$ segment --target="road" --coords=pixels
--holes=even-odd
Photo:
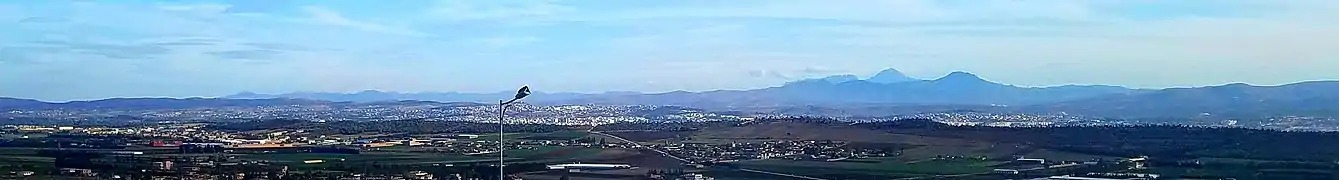
[[[664,151],[646,146],[644,146],[637,142],[625,139],[621,137],[616,136],[597,131],[593,131],[593,127],[590,133],[591,133],[609,137],[635,145],[635,147],[642,148],[654,151],[663,154],[664,156],[672,158],[688,164],[693,164],[693,162],[679,157]],[[740,171],[773,175],[787,177],[802,179],[817,180],[827,180],[825,179],[817,178],[805,176],[783,173],[748,169],[739,169]]]
[[[673,158],[682,162],[692,164],[693,162],[676,156],[671,154],[667,152],[661,151],[661,150],[644,146],[637,142],[625,139],[621,137],[616,136],[597,131],[590,131],[591,133],[609,137],[632,144],[639,148],[642,148],[654,151],[662,154],[667,157]]]
[[[780,176],[796,178],[800,179],[821,180],[826,180],[824,179],[817,178],[811,177],[789,174],[772,172],[756,170],[748,169],[739,169],[739,170],[747,172],[759,173]]]

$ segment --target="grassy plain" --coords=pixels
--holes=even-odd
[[[370,152],[359,154],[337,154],[315,153],[270,154],[252,154],[240,155],[239,157],[244,159],[261,160],[270,161],[275,163],[295,165],[309,165],[302,162],[306,160],[322,160],[326,163],[314,164],[310,166],[328,165],[333,163],[356,164],[421,164],[444,163],[457,163],[496,160],[492,157],[480,156],[450,155],[446,154],[416,153],[392,153]]]
[[[861,160],[828,162],[824,161],[763,160],[751,161],[743,161],[735,163],[741,168],[778,172],[820,177],[851,176],[893,178],[941,175],[968,174],[990,172],[994,166],[1005,162],[968,159],[923,161],[910,163],[891,158],[880,158],[878,159],[867,159]]]

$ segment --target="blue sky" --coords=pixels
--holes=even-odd
[[[166,97],[219,96],[244,91],[279,93],[298,91],[349,92],[368,89],[408,92],[444,91],[497,92],[527,83],[538,91],[585,92],[624,91],[661,92],[679,90],[747,89],[779,85],[787,81],[834,74],[854,74],[865,77],[885,68],[897,68],[916,78],[933,78],[955,71],[969,71],[996,82],[1024,86],[1044,86],[1070,84],[1106,84],[1145,88],[1200,86],[1242,82],[1264,85],[1339,78],[1339,2],[1319,0],[1086,0],[734,0],[730,1],[492,0],[320,1],[316,0],[160,1],[32,1],[2,0],[0,8],[0,50],[0,96],[60,101],[120,97]]]

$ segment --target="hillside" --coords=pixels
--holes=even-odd
[[[1339,92],[1339,81],[1316,81],[1274,86],[1255,86],[1241,83],[1197,88],[1175,88],[1137,94],[1122,94],[1050,104],[1032,106],[1021,108],[1026,112],[1063,112],[1093,116],[1123,118],[1254,118],[1288,116],[1304,116],[1339,117]]]
[[[986,155],[992,157],[1008,158],[1012,155],[1034,155],[1062,157],[1124,157],[1147,156],[1173,161],[1177,159],[1214,158],[1229,158],[1318,162],[1332,162],[1339,159],[1339,146],[1314,144],[1318,142],[1339,141],[1339,132],[1290,132],[1234,128],[1206,128],[1167,126],[1113,126],[1022,128],[964,126],[952,126],[925,119],[905,119],[893,121],[842,125],[813,121],[772,121],[726,127],[705,128],[695,133],[694,140],[730,141],[781,140],[836,140],[867,143],[905,144],[903,153],[914,156],[954,154],[961,155]]]
[[[29,107],[42,105],[47,103],[39,101],[28,99],[8,98],[4,97],[0,97],[0,109],[7,108],[14,108]]]
[[[992,82],[968,72],[954,72],[933,80],[922,80],[907,77],[894,69],[887,69],[867,79],[859,79],[854,75],[833,75],[820,78],[799,80],[772,87],[746,90],[722,90],[695,92],[679,91],[660,93],[641,93],[615,92],[592,94],[568,93],[538,93],[525,100],[532,103],[551,104],[676,105],[703,108],[727,108],[807,105],[841,105],[855,103],[868,103],[918,105],[1028,105],[1068,101],[1114,94],[1138,93],[1142,91],[1115,86],[1091,86],[1021,87]],[[473,102],[488,103],[511,96],[510,92],[492,93],[457,93],[453,92],[439,93],[402,93],[367,90],[353,93],[338,93],[304,92],[269,95],[245,92],[224,97],[238,99],[279,98],[294,98],[360,102],[407,100],[420,100],[450,102]]]
[[[581,104],[641,104],[674,105],[707,108],[743,108],[806,105],[837,106],[855,104],[924,105],[1023,105],[1053,103],[1116,94],[1125,94],[1138,93],[1143,91],[1113,86],[1064,86],[1035,88],[1013,86],[987,81],[974,74],[963,72],[955,72],[937,79],[901,81],[893,83],[881,83],[872,81],[843,79],[834,81],[832,77],[805,80],[788,83],[782,86],[749,90],[732,91],[680,92],[610,96],[596,96],[559,102]]]
[[[852,126],[847,123],[830,123],[807,121],[778,120],[774,121],[760,121],[752,123],[730,126],[709,127],[698,130],[691,136],[692,141],[701,142],[736,142],[786,140],[824,140],[845,141],[863,144],[883,144],[901,147],[920,147],[925,146],[948,147],[969,147],[990,146],[989,143],[953,138],[943,138],[889,133],[857,126]]]

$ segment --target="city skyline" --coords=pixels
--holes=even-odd
[[[1120,85],[1135,88],[1195,87],[1242,82],[1264,86],[1338,78],[1339,53],[1326,49],[1339,45],[1339,3],[1320,1],[905,1],[740,1],[618,2],[596,1],[409,1],[387,2],[260,1],[147,1],[123,2],[61,1],[0,1],[0,24],[12,27],[0,30],[0,96],[60,101],[124,97],[170,97],[221,96],[245,91],[261,93],[386,91],[409,92],[498,92],[524,85],[539,87],[536,91],[593,93],[612,91],[666,92],[675,90],[756,89],[802,79],[849,73],[865,78],[887,68],[896,68],[917,79],[933,79],[953,71],[968,71],[995,82],[1024,86],[1080,84]]]

